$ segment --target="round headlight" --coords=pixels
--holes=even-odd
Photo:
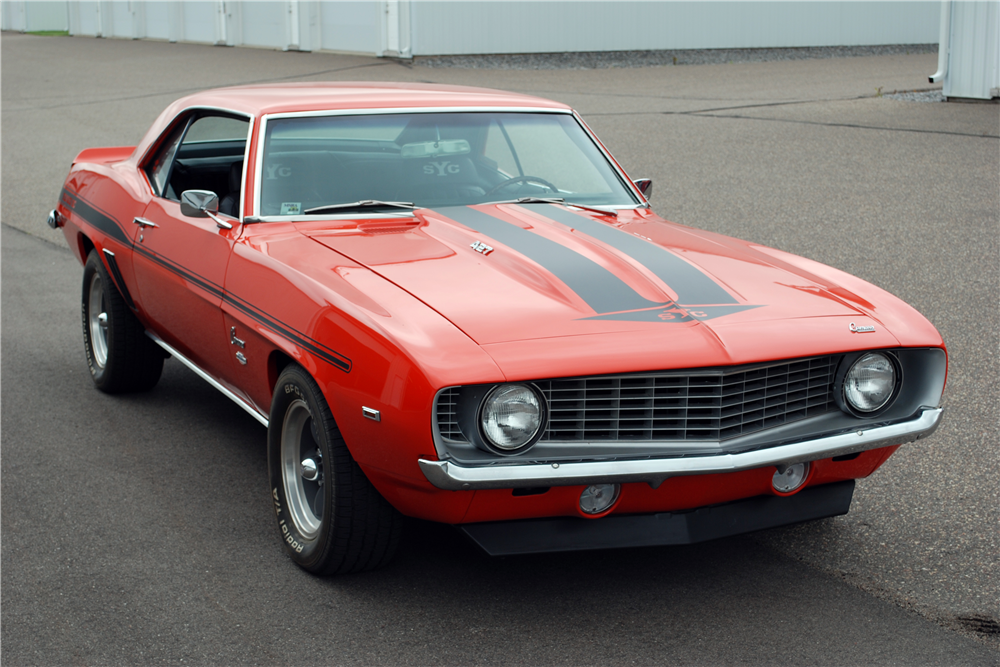
[[[544,409],[542,400],[532,388],[519,384],[499,385],[493,389],[484,400],[480,414],[480,426],[487,443],[505,452],[516,450],[532,443],[542,429],[544,418]]]
[[[896,385],[896,372],[895,365],[886,355],[879,353],[868,353],[859,358],[846,373],[843,384],[843,392],[844,398],[850,407],[862,413],[874,412],[887,405],[893,396]]]

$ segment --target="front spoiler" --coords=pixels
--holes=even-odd
[[[656,487],[666,479],[675,476],[729,473],[775,465],[787,465],[856,453],[911,442],[930,435],[939,425],[943,408],[925,408],[915,420],[741,453],[654,459],[558,463],[502,464],[487,466],[463,466],[450,461],[434,461],[419,459],[419,465],[425,476],[435,487],[446,490],[498,489],[579,485],[598,483],[646,482]]]
[[[849,511],[855,485],[854,479],[835,483],[806,488],[791,497],[760,496],[716,506],[689,511],[644,515],[613,515],[597,519],[566,517],[461,525],[457,527],[492,556],[599,549],[691,544],[771,528],[845,514]]]

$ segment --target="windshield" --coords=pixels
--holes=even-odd
[[[267,124],[260,181],[260,216],[294,216],[310,209],[362,201],[409,202],[422,207],[467,205],[529,197],[556,197],[583,204],[610,206],[635,206],[637,202],[607,160],[573,116],[569,114],[480,112],[361,115],[270,119]]]

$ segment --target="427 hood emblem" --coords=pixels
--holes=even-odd
[[[480,253],[484,255],[490,254],[494,249],[478,240],[470,245],[471,248]]]

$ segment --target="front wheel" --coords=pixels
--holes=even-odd
[[[402,528],[402,517],[373,487],[350,454],[318,385],[301,367],[292,364],[282,372],[275,387],[268,430],[268,465],[272,498],[281,538],[289,555],[302,568],[315,574],[326,575],[372,570],[388,563],[397,548]]]
[[[82,296],[82,321],[86,355],[92,379],[99,390],[109,393],[150,390],[157,383],[161,375],[164,358],[162,350],[146,336],[142,325],[130,310],[110,278],[96,250],[89,253],[84,270]]]

